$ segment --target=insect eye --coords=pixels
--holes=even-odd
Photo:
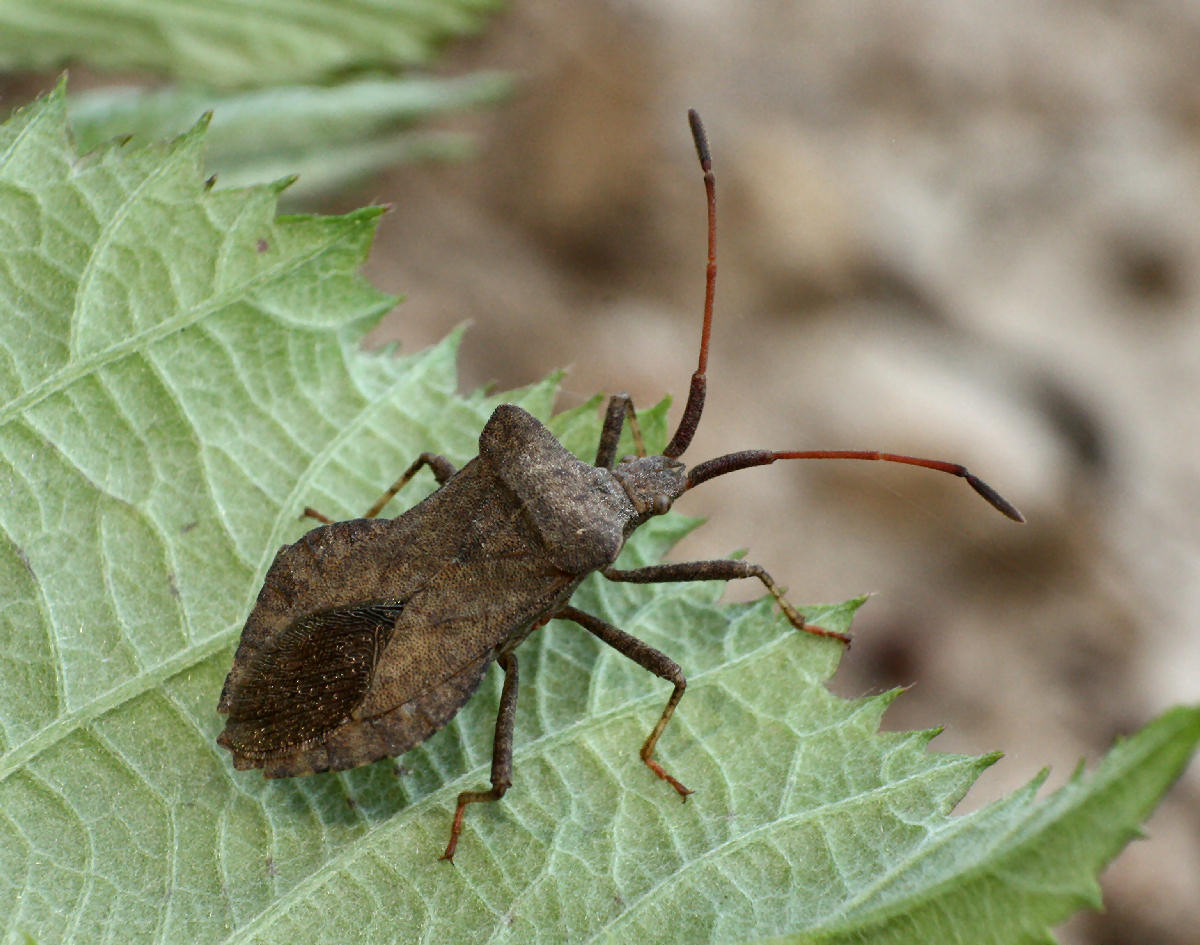
[[[632,462],[638,458],[635,455],[629,454],[621,457],[619,461],[620,464],[627,464]]]
[[[654,514],[658,515],[665,514],[671,508],[671,501],[666,495],[660,494],[655,496],[652,503]]]

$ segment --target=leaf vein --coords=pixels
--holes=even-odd
[[[140,204],[140,197],[156,183],[177,170],[182,158],[185,164],[190,154],[186,148],[175,147],[170,149],[166,159],[158,163],[153,172],[142,177],[134,188],[125,193],[120,203],[107,218],[92,244],[87,261],[79,275],[74,295],[72,311],[68,321],[67,348],[73,361],[77,354],[77,330],[82,326],[83,304],[88,295],[99,264],[134,207]]]
[[[345,240],[345,235],[325,239],[308,251],[265,268],[250,278],[211,297],[204,302],[161,321],[103,349],[73,360],[0,408],[0,426],[5,425],[30,408],[56,394],[64,391],[81,379],[132,354],[137,354],[157,342],[197,323],[249,295],[255,290],[284,278],[308,265]]]

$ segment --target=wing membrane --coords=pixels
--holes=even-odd
[[[390,637],[404,604],[398,602],[374,602],[313,613],[294,622],[256,654],[249,667],[220,743],[243,755],[262,758],[303,748],[343,723],[369,690],[378,657]]]

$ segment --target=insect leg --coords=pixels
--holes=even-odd
[[[373,518],[377,516],[391,499],[409,482],[422,467],[428,465],[431,469],[439,485],[443,485],[458,469],[446,458],[437,454],[425,452],[408,468],[400,478],[388,488],[378,501],[373,504],[362,517]],[[310,507],[305,507],[301,517],[310,517],[329,525],[333,520]]]
[[[372,518],[377,516],[387,504],[422,467],[428,465],[432,471],[439,486],[444,485],[447,480],[454,475],[457,469],[449,460],[442,456],[434,453],[424,452],[418,458],[404,473],[364,514],[363,518]]]
[[[492,790],[465,792],[459,794],[449,842],[441,859],[452,860],[463,825],[465,809],[469,803],[496,801],[500,799],[512,784],[512,764],[513,736],[518,684],[518,666],[515,654],[511,652],[500,655],[497,661],[506,674],[500,699],[493,745],[491,781]]]
[[[610,398],[600,438],[594,466],[610,469],[614,466],[619,442],[624,422],[628,418],[637,456],[642,457],[647,455],[640,427],[631,397],[626,393],[617,393]]]
[[[666,655],[626,632],[591,615],[568,606],[553,615],[557,618],[568,619],[578,624],[625,656],[661,678],[673,683],[674,689],[657,723],[641,748],[640,755],[644,763],[660,778],[666,781],[686,800],[686,796],[693,792],[669,774],[652,756],[657,742],[670,719],[686,688],[686,680],[680,667]]]
[[[740,560],[715,560],[660,564],[629,570],[610,568],[603,569],[601,573],[610,580],[621,582],[642,583],[674,582],[704,580],[726,580],[755,578],[762,582],[791,624],[797,629],[814,635],[833,638],[849,645],[850,639],[847,635],[808,624],[791,603],[786,600],[784,592],[761,566]]]

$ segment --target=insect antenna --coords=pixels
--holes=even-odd
[[[997,510],[1015,522],[1024,522],[1024,517],[1012,504],[986,483],[973,474],[964,466],[955,463],[876,451],[837,450],[783,451],[749,450],[722,455],[694,466],[688,472],[686,488],[689,489],[712,478],[739,470],[773,463],[778,460],[793,459],[846,459],[894,462],[922,467],[964,478],[971,487]]]
[[[1005,516],[1017,522],[1025,522],[1022,514],[1006,499],[961,464],[876,451],[839,450],[783,451],[751,450],[722,455],[693,467],[687,475],[687,489],[720,475],[785,459],[849,459],[894,462],[927,468],[963,478],[981,496]],[[688,118],[704,179],[707,201],[707,242],[708,252],[702,334],[697,368],[692,377],[688,398],[679,425],[662,455],[673,459],[681,456],[691,443],[700,421],[706,394],[706,370],[714,306],[716,271],[716,214],[715,181],[706,133],[696,110],[689,110]]]
[[[697,369],[692,376],[688,398],[678,427],[662,455],[677,459],[688,448],[698,427],[704,405],[706,390],[706,370],[714,304],[716,271],[716,218],[715,181],[707,139],[700,117],[694,109],[688,111],[689,123],[703,174],[707,200],[707,244],[708,250],[702,335]]]

